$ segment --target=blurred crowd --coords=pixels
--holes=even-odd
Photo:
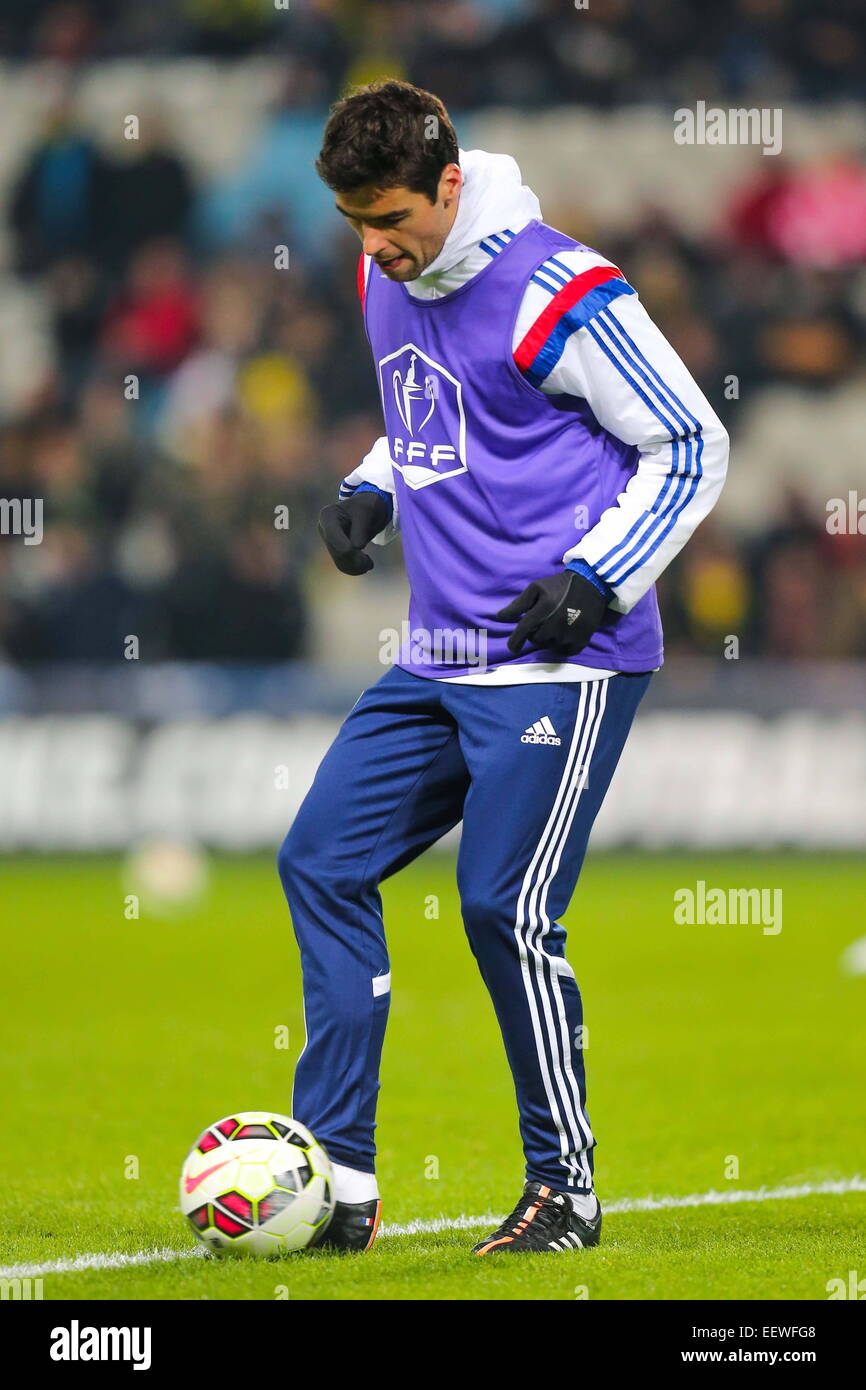
[[[0,536],[0,657],[15,662],[115,660],[132,633],[150,659],[264,662],[303,656],[310,651],[309,597],[316,575],[328,569],[316,536],[316,514],[381,431],[381,416],[354,286],[358,243],[335,218],[332,237],[300,251],[284,208],[268,209],[234,244],[210,245],[201,238],[201,188],[168,128],[156,121],[121,155],[96,147],[69,102],[60,101],[15,175],[5,210],[16,280],[41,298],[51,341],[50,364],[21,411],[0,421],[0,498],[45,498],[44,539],[38,547]],[[816,10],[792,0],[740,0],[723,43],[712,15],[687,4],[591,0],[594,39],[586,51],[560,43],[563,4],[493,0],[423,6],[364,3],[366,47],[351,42],[359,6],[334,0],[292,0],[293,54],[308,76],[285,89],[319,104],[352,80],[378,75],[383,63],[465,105],[558,99],[604,102],[659,95],[657,77],[715,58],[717,77],[732,90],[771,68],[784,92],[820,98],[828,85],[855,93],[865,69],[856,6],[837,2]],[[649,206],[628,236],[591,222],[591,209],[566,202],[545,209],[549,221],[615,259],[737,438],[726,389],[732,372],[755,390],[784,382],[816,395],[863,376],[866,359],[866,168],[857,158],[841,155],[804,169],[757,157],[755,174],[736,191],[712,235],[696,241],[666,208]],[[783,657],[866,656],[866,537],[829,535],[821,517],[792,491],[772,525],[746,541],[709,519],[660,584],[669,651],[720,653],[733,633],[748,651]],[[136,4],[6,2],[0,27],[0,46],[15,56],[51,55],[69,62],[145,48],[214,53],[286,40],[262,6],[237,0]],[[398,544],[377,555],[377,571],[386,575],[401,564]],[[292,247],[288,267],[274,248]],[[376,64],[362,71],[377,42]]]
[[[18,235],[19,273],[45,293],[53,341],[53,369],[35,388],[30,409],[0,427],[0,496],[44,498],[44,539],[37,549],[11,537],[0,543],[0,646],[13,661],[116,659],[126,634],[136,634],[150,658],[277,660],[305,653],[307,634],[304,577],[314,551],[317,559],[316,515],[380,431],[355,290],[357,254],[345,240],[336,246],[332,275],[325,281],[291,257],[286,269],[275,266],[279,229],[271,228],[266,255],[245,248],[209,259],[200,256],[184,232],[193,194],[183,163],[170,150],[144,151],[133,162],[113,167],[67,128],[63,155],[51,136],[22,174],[9,214]],[[63,197],[49,196],[53,179],[63,185]]]
[[[697,87],[702,93],[739,95],[760,89],[764,101],[866,97],[866,20],[861,0],[730,0],[714,7],[698,0],[437,0],[429,5],[407,0],[148,0],[4,0],[0,16],[0,55],[78,63],[98,59],[168,53],[224,57],[259,51],[282,55],[295,69],[294,99],[297,105],[328,103],[347,82],[365,81],[384,70],[438,92],[447,103],[464,110],[487,105],[545,106],[555,102],[610,105],[639,101],[674,100]]]

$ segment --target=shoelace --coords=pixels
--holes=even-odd
[[[549,1198],[541,1199],[538,1195],[524,1194],[511,1213],[497,1230],[496,1237],[514,1234],[514,1228],[525,1221],[525,1212],[535,1205],[538,1209],[527,1229],[539,1232],[543,1235],[549,1235],[562,1220],[564,1210],[562,1206]]]

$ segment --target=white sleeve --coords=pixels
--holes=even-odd
[[[652,585],[716,503],[726,475],[729,450],[728,434],[690,373],[631,290],[574,319],[577,327],[568,336],[558,359],[539,386],[547,394],[567,394],[585,399],[599,423],[610,433],[639,451],[635,471],[618,497],[580,541],[563,555],[563,563],[582,558],[613,590],[612,608],[627,613]],[[528,319],[551,296],[532,284],[521,309],[522,332]],[[567,253],[556,258],[566,263],[586,253]],[[589,264],[608,264],[597,256]]]
[[[340,500],[345,500],[353,494],[361,483],[368,483],[389,494],[392,500],[392,516],[390,522],[372,541],[377,544],[385,545],[397,535],[399,530],[399,513],[392,464],[387,436],[381,436],[374,444],[370,451],[366,454],[357,468],[344,478],[339,491]]]

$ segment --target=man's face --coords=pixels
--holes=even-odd
[[[462,177],[458,164],[448,164],[441,175],[435,203],[431,203],[426,194],[413,192],[403,187],[381,190],[363,188],[350,194],[338,194],[336,204],[338,210],[356,230],[362,242],[364,253],[372,257],[387,277],[395,281],[415,280],[439,255],[456,216]]]

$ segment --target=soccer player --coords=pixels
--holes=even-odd
[[[411,592],[409,636],[395,665],[359,698],[325,757],[279,854],[280,871],[301,953],[307,1040],[296,1070],[292,1111],[325,1144],[335,1164],[337,1205],[324,1244],[365,1251],[375,1238],[381,1207],[373,1161],[379,1066],[391,988],[379,885],[463,820],[456,877],[465,929],[494,1006],[514,1080],[526,1163],[525,1186],[509,1218],[473,1248],[477,1256],[595,1246],[602,1231],[582,1051],[582,1002],[559,921],[575,889],[591,829],[651,675],[662,663],[662,637],[653,583],[714,505],[727,470],[728,438],[716,415],[617,267],[598,253],[544,223],[538,201],[510,156],[460,149],[448,113],[436,97],[401,81],[364,86],[332,108],[317,168],[362,244],[358,288],[383,406],[385,432],[320,515],[320,534],[341,573],[362,576],[374,564],[365,547],[401,533]]]

